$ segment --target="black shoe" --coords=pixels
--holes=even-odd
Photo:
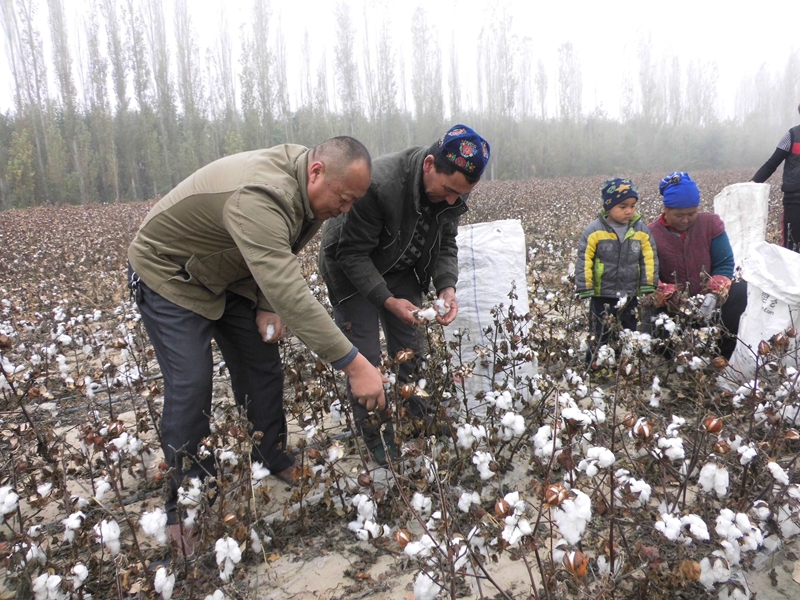
[[[371,458],[379,465],[385,467],[389,461],[395,462],[399,460],[400,454],[393,437],[385,438],[385,442],[378,441],[378,443],[371,447],[368,447],[368,451]]]

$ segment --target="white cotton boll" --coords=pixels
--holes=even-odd
[[[471,492],[463,492],[459,498],[458,507],[462,512],[468,512],[473,504],[480,505],[480,495],[475,491]]]
[[[711,590],[715,583],[727,582],[730,577],[730,571],[725,560],[720,557],[715,557],[713,563],[707,556],[700,561],[701,574],[699,581],[706,589]]]
[[[72,543],[75,538],[75,533],[82,525],[86,515],[81,511],[77,511],[61,521],[65,528],[64,536],[63,538],[65,542]]]
[[[304,427],[305,434],[307,438],[309,440],[313,439],[317,432],[317,426],[315,425],[308,425]]]
[[[476,466],[482,480],[486,480],[490,479],[494,476],[494,472],[491,469],[491,464],[493,460],[492,456],[488,452],[478,451],[473,454],[472,461]]]
[[[499,393],[488,392],[485,397],[485,399],[495,405],[499,410],[510,410],[513,406],[513,399],[510,392],[507,389]]]
[[[31,585],[31,590],[34,595],[34,600],[48,600],[47,582],[50,575],[47,573],[43,573],[32,580]]]
[[[486,438],[487,433],[484,426],[474,426],[469,424],[459,425],[457,432],[457,443],[459,447],[466,449],[470,449],[477,443]]]
[[[415,492],[411,502],[411,507],[422,516],[423,519],[430,515],[432,508],[432,502],[431,498],[425,496],[419,492]]]
[[[344,418],[344,413],[342,412],[342,408],[341,401],[338,399],[331,403],[330,408],[330,414],[332,419],[335,424],[339,424],[343,422]]]
[[[224,581],[228,581],[235,568],[235,565],[241,561],[241,551],[237,542],[232,538],[226,536],[217,540],[215,544],[216,561],[220,570],[220,578]]]
[[[254,485],[270,475],[271,471],[267,468],[263,466],[262,462],[254,461],[251,466],[251,478]]]
[[[143,513],[139,521],[140,526],[145,534],[150,537],[153,537],[158,544],[164,544],[167,540],[167,515],[165,511],[157,507],[154,511]]]
[[[687,422],[684,418],[674,415],[673,414],[671,423],[666,427],[666,433],[668,437],[677,437],[679,434],[679,429]]]
[[[73,590],[76,590],[81,587],[87,578],[89,574],[88,569],[84,564],[78,562],[71,570],[71,574],[69,578],[73,584]]]
[[[558,455],[562,446],[560,438],[553,436],[553,429],[548,425],[542,425],[533,437],[534,447],[534,455],[543,459],[548,459],[554,452]]]
[[[187,489],[182,486],[178,488],[178,503],[182,505],[182,506],[193,507],[197,506],[200,502],[202,495],[202,484],[200,478],[193,478],[189,481],[191,486]]]
[[[525,422],[522,416],[513,412],[506,412],[501,419],[501,427],[500,436],[505,441],[509,441],[516,437],[520,436],[525,430]]]
[[[112,556],[119,554],[121,548],[119,539],[120,533],[120,529],[118,523],[112,520],[111,521],[103,520],[102,522],[95,525],[93,529],[96,537],[96,542],[103,543]]]
[[[655,523],[655,529],[661,533],[671,541],[676,541],[680,534],[682,527],[680,519],[669,514],[664,513],[660,515],[660,520]]]
[[[213,594],[210,594],[205,597],[204,600],[225,600],[225,598],[224,594],[221,590],[217,589],[218,590],[215,590]]]
[[[757,518],[762,521],[765,521],[769,519],[772,513],[767,503],[762,500],[758,500],[753,504],[753,509]]]
[[[577,496],[573,499],[566,499],[559,507],[554,510],[554,518],[563,538],[570,544],[577,544],[580,540],[585,530],[586,525],[591,518],[591,500],[587,495],[579,490],[576,489],[572,491]]]
[[[449,306],[447,306],[445,300],[442,298],[437,298],[434,302],[434,306],[439,316],[444,316],[450,311]]]
[[[683,442],[682,438],[672,438],[660,437],[658,440],[658,447],[661,448],[665,455],[673,461],[682,460],[685,458],[685,454],[683,446]]]
[[[714,462],[709,462],[701,469],[698,480],[698,483],[707,494],[713,489],[718,497],[722,498],[727,494],[729,483],[729,473],[725,467]]]
[[[418,541],[413,541],[408,543],[405,548],[404,551],[408,556],[413,557],[417,556],[421,558],[426,558],[431,556],[436,545],[435,540],[430,535],[426,534]]]
[[[52,483],[48,482],[46,483],[42,483],[37,486],[37,494],[41,497],[45,497],[49,495],[53,487]]]
[[[95,491],[95,498],[98,502],[102,502],[105,495],[111,488],[111,485],[106,478],[97,483]]]
[[[774,479],[779,483],[788,486],[789,484],[789,480],[788,473],[775,462],[770,460],[767,465],[767,466]]]
[[[265,342],[269,342],[274,339],[275,333],[275,326],[272,324],[268,324],[264,340]]]
[[[415,600],[435,600],[442,588],[434,579],[434,574],[431,572],[420,572],[415,579],[413,589],[414,596]]]
[[[328,451],[327,459],[329,463],[334,463],[340,460],[344,457],[344,449],[342,445],[338,441],[334,441],[329,448]]]
[[[162,566],[157,569],[154,579],[154,591],[161,594],[163,600],[169,600],[171,597],[173,592],[175,580],[175,576],[168,573],[167,569]]]
[[[237,453],[231,450],[217,450],[217,458],[221,464],[226,464],[232,467],[238,465],[239,459]]]
[[[428,320],[428,321],[436,319],[437,314],[435,309],[431,307],[423,310],[417,311],[417,317],[421,320]]]
[[[0,487],[0,523],[4,522],[4,516],[12,513],[17,510],[19,495],[9,486]]]
[[[800,527],[795,521],[795,510],[787,503],[779,507],[776,519],[782,534],[785,538],[790,538],[796,535],[800,534]]]
[[[740,465],[746,465],[754,460],[758,453],[755,447],[751,443],[746,446],[741,446],[736,450],[740,455]]]
[[[510,547],[516,546],[523,537],[532,533],[532,529],[528,520],[523,518],[519,518],[515,515],[506,517],[505,521],[506,525],[502,534],[502,538],[507,542]]]
[[[688,514],[680,518],[681,525],[689,528],[690,533],[696,538],[702,540],[708,540],[710,536],[709,535],[707,525],[702,519],[702,518],[695,514]]]
[[[25,563],[38,563],[43,566],[47,563],[47,556],[38,543],[33,543],[29,546],[25,556]]]

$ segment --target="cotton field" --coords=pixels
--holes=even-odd
[[[0,213],[0,541],[5,597],[44,599],[133,597],[222,599],[272,597],[271,570],[282,555],[359,554],[361,562],[336,574],[343,582],[329,598],[394,597],[433,598],[752,598],[755,591],[746,579],[800,534],[800,371],[783,359],[797,331],[780,331],[756,350],[756,376],[741,381],[715,350],[719,331],[698,319],[696,299],[685,299],[676,315],[657,323],[652,336],[628,331],[592,370],[585,363],[586,307],[574,297],[570,271],[580,233],[599,208],[601,177],[481,183],[472,196],[466,222],[520,218],[526,236],[529,307],[496,306],[489,344],[476,349],[476,363],[464,363],[457,344],[445,342],[440,325],[425,324],[429,348],[419,378],[410,388],[393,382],[392,371],[404,358],[387,356],[384,363],[402,457],[387,468],[377,468],[354,436],[342,378],[291,337],[281,342],[285,373],[285,405],[303,485],[288,489],[250,458],[251,432],[236,409],[224,363],[217,359],[211,434],[196,451],[217,461],[217,481],[185,480],[179,493],[185,525],[203,532],[198,551],[190,555],[167,540],[161,493],[166,474],[159,443],[161,396],[159,368],[125,284],[125,254],[129,240],[152,203],[33,209]],[[729,184],[749,179],[749,172],[693,173],[709,210],[714,195]],[[647,222],[659,214],[658,174],[631,175],[642,193],[639,207]],[[402,401],[412,393],[424,395],[437,412],[435,426],[412,420]],[[492,391],[469,399],[464,384],[479,361],[494,374]],[[312,294],[327,304],[312,243],[300,257]],[[770,241],[776,241],[777,195],[771,201]],[[371,563],[388,564],[380,581],[367,574]],[[536,375],[520,367],[536,360]]]

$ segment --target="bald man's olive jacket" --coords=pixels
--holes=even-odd
[[[146,217],[129,248],[128,255],[131,266],[148,287],[173,303],[213,320],[219,319],[224,311],[226,290],[247,298],[260,308],[274,310],[295,334],[324,360],[334,362],[346,356],[353,347],[310,292],[296,256],[297,252],[310,241],[323,223],[313,218],[307,193],[307,148],[296,145],[282,146],[237,154],[220,159],[196,171],[157,203]]]

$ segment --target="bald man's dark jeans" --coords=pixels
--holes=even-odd
[[[171,493],[166,506],[170,525],[177,522],[176,503],[177,490],[185,476],[202,478],[216,473],[213,457],[194,461],[199,442],[210,433],[209,418],[211,411],[213,364],[211,341],[213,337],[221,351],[230,375],[235,401],[246,410],[246,414],[255,431],[263,432],[263,437],[253,449],[252,460],[262,462],[274,473],[290,467],[295,459],[284,452],[287,439],[287,425],[283,409],[283,375],[278,345],[264,343],[255,323],[255,311],[249,299],[227,292],[225,311],[219,320],[210,320],[167,300],[139,281],[136,290],[136,299],[144,324],[154,348],[164,379],[164,405],[161,424],[162,446],[166,463],[172,468]],[[191,458],[191,467],[183,469],[183,457]]]

